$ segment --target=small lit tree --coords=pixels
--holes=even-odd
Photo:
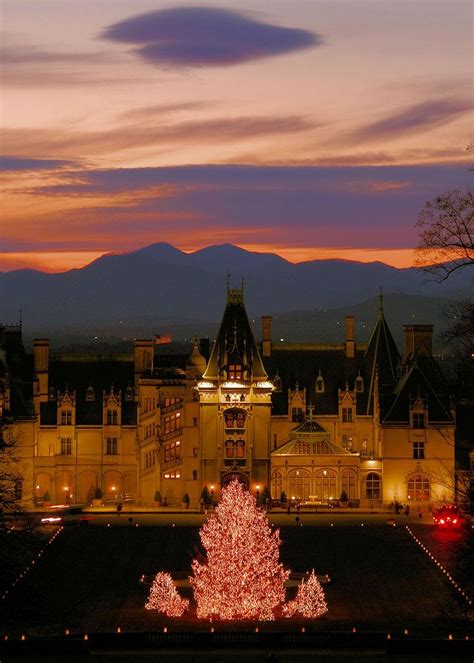
[[[299,586],[295,599],[287,603],[283,608],[283,614],[287,617],[292,617],[297,613],[306,618],[316,618],[327,612],[327,605],[325,599],[324,592],[317,578],[313,569],[311,573],[306,580],[303,578]]]
[[[189,601],[181,597],[177,591],[170,574],[163,572],[159,572],[154,579],[145,608],[149,610],[156,610],[170,617],[180,617],[189,608]]]
[[[264,512],[257,507],[256,500],[241,483],[235,480],[222,490],[221,500],[215,511],[201,529],[200,538],[206,552],[205,562],[194,560],[192,565],[193,575],[190,579],[197,605],[198,618],[274,620],[273,610],[285,600],[285,583],[289,573],[279,561],[279,550],[281,543],[278,530],[272,531]]]

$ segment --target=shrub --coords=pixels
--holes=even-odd
[[[46,491],[43,496],[43,500],[44,502],[48,502],[52,500],[51,499],[50,495],[48,491]]]
[[[184,504],[188,504],[190,503],[190,499],[188,494],[186,493],[185,493],[182,498],[182,503]]]
[[[346,502],[348,501],[348,497],[346,492],[344,491],[342,491],[340,497],[340,501],[345,503]]]
[[[98,487],[95,492],[95,499],[102,499],[103,495],[102,490]]]
[[[287,502],[287,497],[285,492],[283,491],[282,490],[280,497],[280,502],[285,503]]]
[[[154,501],[156,502],[160,502],[161,504],[162,498],[161,494],[159,490],[156,490],[154,497]]]
[[[201,492],[201,497],[203,500],[204,504],[209,505],[211,504],[211,499],[209,491],[206,485]]]
[[[269,490],[268,487],[265,486],[262,492],[261,497],[261,501],[264,505],[265,504],[268,502],[266,501],[271,499],[271,495]]]

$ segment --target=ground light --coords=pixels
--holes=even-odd
[[[423,543],[416,536],[408,525],[406,525],[406,528],[412,538],[417,544],[427,555],[433,562],[442,572],[448,579],[453,586],[459,593],[468,604],[469,606],[473,606],[473,601],[462,586],[453,578],[445,567],[440,563]]]

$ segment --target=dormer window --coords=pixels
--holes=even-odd
[[[321,374],[321,373],[320,369],[317,377],[316,380],[316,393],[324,393],[325,389],[324,379],[323,378]]]
[[[415,412],[412,416],[413,416],[413,429],[422,429],[426,428],[426,416],[424,412],[420,413],[419,412]]]
[[[351,423],[353,420],[353,410],[350,406],[349,408],[343,407],[342,410],[342,422],[345,423]]]
[[[229,381],[234,381],[241,380],[242,378],[242,365],[238,364],[229,364],[228,377]]]
[[[89,402],[91,402],[95,401],[95,392],[92,386],[90,384],[86,391],[85,400]]]
[[[65,426],[68,425],[72,425],[72,411],[70,410],[62,410],[61,413],[61,417],[60,422],[61,420],[61,425]]]
[[[355,391],[358,393],[363,393],[364,391],[364,381],[362,377],[359,373],[355,381]]]
[[[118,414],[117,410],[107,410],[106,419],[107,426],[108,425],[118,425]]]

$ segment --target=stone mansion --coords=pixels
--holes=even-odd
[[[48,339],[34,340],[32,357],[24,352],[20,327],[0,327],[0,420],[17,441],[22,500],[27,508],[41,503],[47,493],[53,503],[89,503],[99,487],[105,500],[132,499],[141,504],[152,504],[157,490],[170,506],[180,505],[186,493],[195,509],[204,486],[218,499],[220,488],[235,476],[257,494],[267,488],[277,500],[283,491],[288,498],[323,504],[343,497],[361,507],[386,505],[396,500],[424,507],[453,498],[455,414],[450,403],[448,387],[432,354],[432,325],[406,325],[404,350],[400,354],[384,316],[382,299],[379,314],[368,342],[356,341],[354,317],[346,315],[344,344],[272,342],[272,316],[262,316],[262,341],[257,345],[245,310],[243,289],[228,289],[226,306],[214,346],[196,338],[188,355],[159,353],[152,339],[134,341],[134,354],[113,357],[53,355]]]

